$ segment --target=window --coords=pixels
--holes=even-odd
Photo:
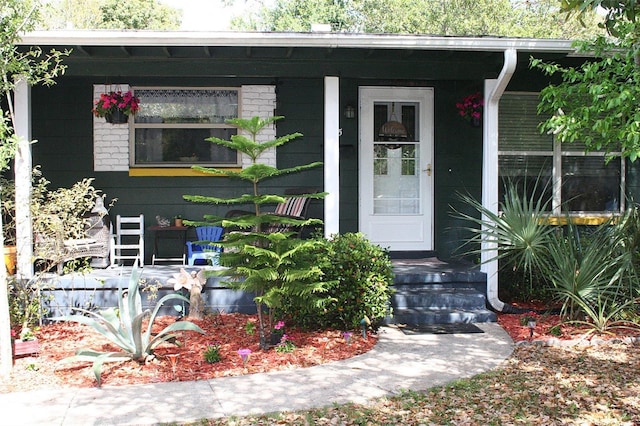
[[[236,88],[134,88],[135,95],[140,98],[141,106],[140,111],[135,115],[132,133],[132,144],[131,167],[189,167],[194,164],[209,166],[239,166],[240,158],[236,151],[205,140],[210,137],[216,137],[227,140],[237,132],[235,127],[226,124],[225,120],[239,116],[239,102],[240,90]]]
[[[606,213],[618,212],[624,209],[624,187],[625,163],[618,157],[606,162],[603,152],[584,153],[584,145],[579,143],[563,144],[554,140],[553,135],[541,134],[537,126],[544,118],[537,115],[538,93],[505,93],[500,103],[499,166],[499,174],[501,181],[510,179],[530,195],[545,195],[545,200],[551,199],[550,212],[557,215],[567,211],[574,213]]]

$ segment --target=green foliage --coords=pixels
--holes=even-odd
[[[531,67],[540,69],[549,76],[556,76],[562,79],[561,83],[548,86],[541,91],[538,111],[546,119],[541,126],[541,131],[554,133],[557,139],[563,143],[581,142],[585,144],[587,151],[621,152],[621,156],[634,161],[640,156],[640,90],[638,66],[640,58],[637,51],[638,35],[637,23],[619,23],[618,28],[618,39],[600,37],[593,41],[576,43],[578,50],[593,56],[593,60],[586,61],[575,67],[564,67],[554,63],[531,58]]]
[[[577,14],[581,20],[588,13],[592,13],[598,9],[606,11],[605,19],[602,25],[606,28],[608,33],[618,37],[618,27],[626,22],[635,22],[638,15],[640,15],[640,3],[635,0],[561,0],[561,10],[569,15]]]
[[[638,281],[640,264],[636,251],[640,226],[639,206],[634,206],[620,218],[591,229],[587,232],[572,224],[568,216],[565,228],[550,224],[541,213],[539,206],[546,204],[539,200],[535,202],[520,199],[515,185],[507,185],[505,199],[517,201],[501,203],[502,214],[496,215],[474,200],[463,197],[480,215],[481,219],[466,215],[462,215],[482,229],[475,229],[475,243],[488,242],[496,245],[498,259],[509,257],[532,274],[542,276],[552,284],[549,290],[555,300],[562,304],[562,312],[565,318],[575,321],[586,316],[589,321],[580,321],[590,325],[595,331],[602,332],[613,326],[619,326],[619,320],[628,312],[633,312],[637,306],[639,286]],[[520,216],[519,221],[507,221],[502,218]],[[527,235],[536,235],[533,239],[523,237]],[[532,229],[537,230],[532,234],[528,231]]]
[[[110,29],[134,29],[167,30],[178,29],[180,25],[180,12],[156,0],[130,0],[126,1],[116,0],[105,0],[100,7],[102,16],[99,24],[99,28]]]
[[[166,295],[158,301],[153,310],[142,310],[141,296],[139,291],[141,270],[134,266],[131,274],[126,292],[120,286],[118,293],[118,308],[112,307],[94,313],[84,309],[75,309],[82,314],[68,315],[52,319],[60,321],[71,321],[86,325],[92,328],[118,347],[123,350],[119,352],[101,352],[89,349],[80,349],[76,351],[76,355],[65,359],[64,362],[93,361],[93,370],[99,386],[101,382],[101,370],[104,362],[113,362],[127,360],[133,360],[143,362],[152,355],[155,348],[161,343],[175,338],[174,331],[195,331],[205,334],[199,326],[187,321],[180,321],[173,323],[157,333],[152,334],[152,327],[160,309],[164,303],[172,299],[176,299],[189,302],[184,296],[174,293]],[[143,330],[143,321],[148,318],[147,328]]]
[[[84,238],[85,226],[85,217],[94,208],[96,198],[102,196],[101,191],[92,186],[94,178],[85,178],[75,183],[69,188],[58,188],[52,191],[47,186],[51,183],[45,178],[41,176],[38,170],[34,170],[34,181],[32,189],[31,210],[35,233],[50,234],[61,231],[64,239]],[[108,205],[113,205],[114,200]]]
[[[252,321],[246,321],[244,329],[246,334],[249,335],[254,335],[255,333],[255,323]]]
[[[2,212],[2,218],[4,242],[4,246],[16,246],[16,234],[15,189],[15,182],[0,176],[0,200]]]
[[[37,277],[31,280],[18,280],[12,277],[8,282],[9,305],[11,329],[16,330],[27,328],[32,329],[40,325],[41,318],[47,314],[45,304],[47,297],[43,296],[42,291],[43,289]]]
[[[410,2],[403,0],[277,0],[265,6],[253,8],[251,13],[235,19],[232,24],[236,29],[309,32],[313,23],[329,24],[333,32],[386,33],[453,35],[465,36],[478,35],[547,38],[567,38],[572,39],[603,32],[597,27],[598,18],[595,12],[585,13],[582,17],[583,26],[576,20],[567,19],[560,14],[557,0],[518,1],[500,0],[455,0],[444,1],[418,0]]]
[[[299,133],[288,134],[269,141],[258,142],[258,133],[283,117],[260,118],[254,117],[250,119],[232,119],[226,121],[241,130],[243,134],[233,135],[229,141],[213,137],[207,141],[239,151],[251,160],[251,164],[240,172],[196,166],[194,168],[205,173],[221,175],[246,183],[251,189],[249,194],[226,198],[192,195],[183,195],[184,199],[192,202],[210,204],[249,204],[251,209],[229,219],[208,215],[203,222],[188,221],[189,224],[206,225],[221,225],[227,229],[223,242],[215,242],[225,248],[219,259],[220,265],[228,268],[218,273],[231,279],[230,285],[238,289],[254,293],[258,316],[258,331],[261,349],[268,349],[269,322],[265,318],[262,308],[277,309],[281,307],[286,297],[303,298],[310,304],[321,306],[325,303],[324,293],[326,285],[321,279],[321,269],[309,260],[309,253],[317,249],[321,243],[314,240],[300,240],[295,229],[305,226],[321,224],[322,220],[278,215],[262,211],[263,205],[284,202],[285,198],[280,195],[262,194],[260,184],[265,180],[318,167],[322,163],[314,163],[281,170],[259,162],[260,155],[267,149],[274,149],[299,137]],[[323,198],[326,193],[295,195],[306,198]]]
[[[512,264],[516,268],[522,268],[526,273],[530,273],[534,270],[540,270],[546,258],[547,244],[553,228],[545,224],[550,200],[546,200],[541,197],[527,199],[521,196],[515,182],[508,180],[505,184],[505,194],[504,199],[499,208],[500,213],[495,213],[483,206],[481,202],[466,194],[460,194],[461,200],[475,211],[482,214],[479,216],[455,211],[456,218],[470,222],[473,226],[466,229],[475,235],[465,246],[469,244],[480,246],[482,241],[490,241],[501,249],[496,253],[497,258],[489,260],[505,260],[507,264]],[[481,249],[471,251],[476,254],[480,253]],[[532,192],[534,195],[537,191],[537,185]]]
[[[277,344],[275,348],[276,352],[281,353],[290,353],[294,351],[296,347],[294,343],[289,337],[288,335],[284,334],[281,339],[280,343]]]
[[[320,259],[321,265],[325,280],[330,283],[327,293],[331,298],[331,302],[326,308],[326,312],[321,319],[323,324],[348,330],[360,327],[360,321],[365,317],[369,318],[374,328],[378,326],[382,319],[391,313],[390,301],[393,279],[392,265],[386,250],[368,241],[362,233],[346,233],[334,237],[328,242],[326,251]]]
[[[210,364],[220,362],[222,358],[220,352],[221,346],[217,342],[212,344],[208,345],[203,354],[203,357],[206,362]]]
[[[48,85],[54,84],[56,77],[64,73],[65,67],[62,63],[62,58],[68,55],[69,51],[61,52],[53,50],[44,55],[42,49],[33,47],[25,51],[24,48],[19,48],[17,44],[25,32],[34,30],[38,20],[39,2],[28,0],[2,0],[0,17],[0,173],[5,170],[15,155],[16,149],[20,141],[15,131],[15,115],[13,109],[13,94],[17,82],[23,81],[32,86],[37,84]],[[6,276],[4,268],[0,275],[0,375],[7,376],[10,371],[12,363],[9,345],[10,335],[10,320]],[[4,233],[0,221],[0,232]]]
[[[179,28],[181,19],[181,10],[173,8],[157,0],[130,0],[126,1],[112,0],[54,0],[45,5],[45,13],[46,19],[42,26],[47,29],[66,29],[70,28],[79,29],[138,29],[161,30],[174,30]]]

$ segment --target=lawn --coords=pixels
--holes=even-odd
[[[375,400],[366,405],[350,404],[297,412],[273,413],[269,415],[203,420],[202,425],[444,425],[499,425],[512,424],[537,425],[640,425],[640,354],[637,343],[624,343],[611,340],[611,336],[594,336],[592,340],[608,339],[607,343],[587,345],[588,340],[569,346],[546,346],[539,344],[517,345],[511,357],[498,368],[477,376],[420,392],[408,391],[399,396]],[[533,340],[549,339],[540,327]],[[559,339],[578,341],[580,335],[566,334]],[[514,328],[503,325],[515,339]]]
[[[344,405],[291,413],[276,413],[266,416],[217,419],[199,423],[210,425],[386,425],[499,425],[512,424],[537,425],[640,425],[640,354],[637,346],[615,343],[601,346],[546,347],[535,345],[517,347],[511,357],[499,368],[477,376],[420,392],[407,392],[398,397],[379,399],[367,405]]]

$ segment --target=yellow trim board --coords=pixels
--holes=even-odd
[[[611,220],[617,218],[612,215],[591,215],[589,216],[550,216],[546,218],[546,223],[552,225],[567,225],[569,219],[573,225],[600,225],[605,223]]]
[[[206,173],[190,168],[129,168],[129,176],[166,176],[170,177],[175,176],[191,176],[195,177],[212,176],[221,176],[223,175]],[[241,168],[230,168],[224,170],[234,171],[238,172],[242,170]]]

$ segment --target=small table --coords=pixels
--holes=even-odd
[[[185,253],[187,232],[190,228],[186,226],[156,226],[158,225],[146,228],[154,233],[154,248],[152,258],[152,265],[155,265],[155,261],[162,262],[182,262],[183,266],[185,263],[186,255]],[[180,242],[182,255],[181,257],[165,257],[159,255],[158,242],[161,239],[176,239]]]

